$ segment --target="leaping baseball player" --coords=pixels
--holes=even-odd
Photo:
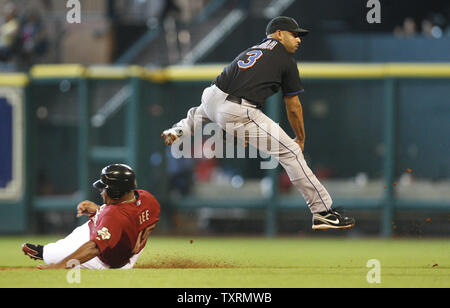
[[[293,18],[282,16],[271,19],[266,28],[266,37],[261,43],[245,50],[236,57],[203,93],[200,106],[189,109],[186,118],[181,120],[171,128],[164,131],[161,136],[167,145],[172,145],[177,139],[191,136],[199,123],[196,119],[201,118],[200,122],[213,121],[229,134],[236,135],[236,131],[229,131],[230,127],[243,129],[250,132],[247,136],[237,135],[241,144],[248,144],[276,158],[286,171],[293,185],[301,192],[312,214],[312,229],[319,230],[352,228],[355,224],[355,219],[344,216],[332,209],[332,198],[307,165],[303,153],[306,138],[303,119],[302,107],[298,95],[303,92],[303,87],[300,79],[296,61],[292,56],[297,50],[302,39],[309,31],[301,28]],[[281,127],[261,111],[261,107],[266,103],[266,99],[281,89],[283,95],[289,122],[297,138],[292,139]],[[261,146],[269,144],[276,145],[269,148]],[[269,126],[273,131],[268,131]]]
[[[44,261],[45,265],[39,265],[38,269],[51,269],[70,268],[76,265],[88,269],[100,269],[117,268],[128,269],[133,268],[146,243],[149,235],[159,221],[160,205],[152,194],[144,190],[136,189],[136,180],[134,171],[128,166],[123,164],[113,164],[103,168],[100,179],[92,185],[99,190],[105,204],[101,206],[87,200],[79,203],[77,207],[77,217],[89,215],[89,221],[75,229],[72,233],[65,238],[46,245],[36,245],[27,243],[22,245],[23,252],[31,258]]]

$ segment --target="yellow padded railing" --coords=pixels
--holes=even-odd
[[[445,78],[450,77],[450,63],[435,63],[431,64],[425,63],[397,63],[375,64],[354,64],[344,63],[340,64],[330,63],[303,63],[298,65],[301,78],[333,78],[339,79],[352,78],[373,78],[377,79],[393,77],[418,78]],[[159,72],[161,79],[171,81],[186,81],[209,80],[215,78],[222,70],[225,65],[198,65],[193,67],[173,66],[169,67]]]
[[[0,86],[11,86],[24,87],[28,84],[29,80],[28,76],[26,74],[18,73],[1,73],[0,76]]]
[[[88,78],[95,79],[123,79],[134,77],[150,80],[155,82],[182,81],[211,81],[224,70],[225,64],[185,66],[170,66],[163,69],[149,69],[139,66],[107,66],[103,65],[91,66],[85,66],[78,64],[49,65],[36,65],[31,68],[29,74],[11,73],[0,74],[0,85],[7,86],[25,86],[32,79]],[[332,79],[372,79],[395,78],[450,78],[450,63],[388,63],[366,64],[340,63],[298,63],[301,78]]]

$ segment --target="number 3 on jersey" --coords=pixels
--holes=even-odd
[[[247,60],[247,62],[245,62],[241,60],[237,63],[239,68],[243,69],[247,69],[253,67],[257,60],[258,60],[263,56],[263,52],[260,50],[255,50],[248,52],[245,54],[249,56]]]

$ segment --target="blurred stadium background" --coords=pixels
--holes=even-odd
[[[381,24],[368,24],[366,0],[347,0],[336,6],[336,1],[270,0],[231,1],[227,0],[81,0],[81,23],[68,23],[66,18],[71,9],[64,0],[0,1],[2,15],[0,33],[0,234],[63,234],[69,232],[79,223],[74,214],[76,203],[85,199],[101,202],[91,185],[103,166],[112,162],[128,163],[137,171],[139,186],[152,192],[162,203],[162,220],[157,234],[236,235],[311,235],[311,217],[301,196],[291,185],[283,169],[259,170],[260,159],[173,159],[159,136],[162,131],[184,116],[189,107],[198,105],[203,88],[241,51],[263,39],[266,22],[276,15],[293,16],[310,32],[295,55],[306,91],[302,96],[307,137],[305,156],[311,168],[332,194],[335,206],[356,217],[357,225],[352,231],[326,234],[340,236],[374,236],[449,237],[450,230],[450,3],[444,0],[414,1],[381,1]],[[274,96],[264,110],[291,134],[280,97]]]

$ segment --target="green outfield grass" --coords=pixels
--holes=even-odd
[[[1,252],[0,259],[0,287],[108,287],[191,288],[284,288],[319,287],[450,287],[450,241],[426,239],[415,240],[407,239],[382,240],[376,239],[349,239],[277,238],[273,239],[257,238],[229,238],[189,237],[183,238],[151,237],[137,264],[137,268],[130,270],[111,270],[97,271],[81,270],[81,284],[69,284],[66,279],[68,270],[39,271],[33,268],[40,262],[31,260],[23,255],[19,247],[23,242],[48,243],[56,238],[42,237],[27,238],[19,237],[0,237]],[[381,283],[367,283],[367,274],[372,268],[365,267],[370,259],[379,259]]]

